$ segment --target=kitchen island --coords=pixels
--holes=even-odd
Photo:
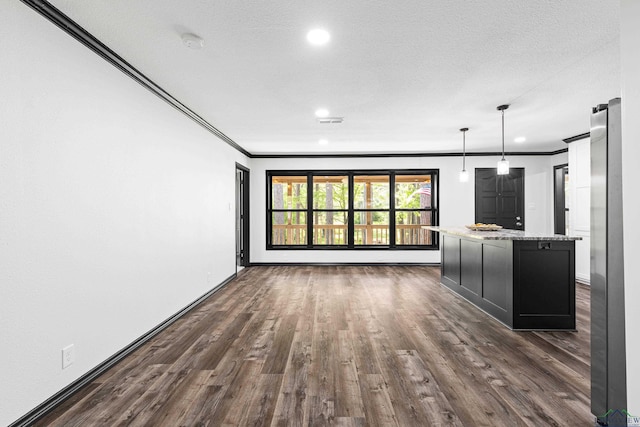
[[[547,235],[515,230],[476,231],[461,227],[447,227],[425,226],[424,228],[440,233],[441,267],[441,283],[479,308],[514,330],[575,330],[575,241],[581,238],[561,235]]]

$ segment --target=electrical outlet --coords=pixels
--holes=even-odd
[[[62,369],[66,369],[67,368],[73,364],[75,360],[75,349],[73,344],[72,344],[62,349]]]

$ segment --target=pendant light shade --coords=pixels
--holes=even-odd
[[[463,134],[463,160],[462,169],[459,175],[459,178],[460,182],[468,182],[469,178],[469,174],[466,170],[465,158],[466,154],[466,132],[470,129],[466,128],[461,128],[460,130]]]
[[[497,110],[501,111],[502,119],[502,156],[501,160],[497,163],[497,175],[504,175],[509,174],[509,162],[505,159],[504,132],[504,111],[509,108],[508,104],[504,105],[497,106]]]
[[[500,175],[505,175],[509,174],[509,169],[510,169],[509,165],[509,161],[503,158],[498,162],[497,167],[497,174]]]

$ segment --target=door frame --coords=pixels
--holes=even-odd
[[[236,273],[239,267],[250,267],[250,178],[250,169],[236,162],[235,177],[235,194],[236,208],[235,217],[236,243]],[[242,177],[240,182],[238,182],[238,176]]]
[[[554,209],[554,234],[566,234],[566,217],[565,186],[565,175],[569,174],[568,167],[568,163],[557,165],[553,166]],[[557,172],[560,169],[566,170],[564,171],[561,182],[557,182],[558,179]],[[560,185],[562,189],[562,204],[560,207],[559,201],[558,186]],[[558,225],[562,225],[561,229]]]

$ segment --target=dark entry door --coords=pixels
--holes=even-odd
[[[524,168],[511,168],[509,175],[497,175],[497,168],[476,168],[475,173],[475,223],[494,223],[509,229],[524,230]]]

